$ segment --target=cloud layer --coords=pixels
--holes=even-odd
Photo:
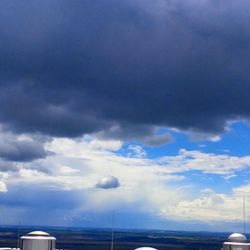
[[[248,1],[235,2],[231,0],[226,2],[204,1],[166,1],[162,0],[132,1],[119,1],[109,0],[104,3],[97,1],[32,1],[2,1],[0,11],[0,49],[1,55],[0,104],[1,108],[0,121],[11,130],[21,132],[38,132],[50,135],[75,137],[87,133],[94,133],[116,129],[114,135],[121,138],[138,137],[140,131],[141,137],[153,135],[156,127],[173,127],[183,130],[200,132],[213,135],[223,132],[229,120],[249,119],[249,84],[250,76],[248,68],[249,62],[249,5]],[[151,145],[167,142],[168,138],[145,139]]]
[[[114,209],[125,216],[137,216],[139,224],[150,218],[150,223],[160,226],[168,221],[179,223],[207,223],[211,226],[217,223],[235,223],[241,219],[241,206],[242,194],[247,195],[249,191],[249,184],[239,184],[226,193],[216,190],[213,179],[225,186],[240,173],[248,174],[250,162],[249,156],[232,156],[225,154],[219,155],[204,153],[200,151],[190,151],[183,149],[176,155],[159,157],[152,159],[134,153],[134,147],[128,148],[131,152],[130,156],[120,154],[123,144],[119,141],[106,141],[87,137],[80,140],[54,138],[45,144],[46,150],[55,152],[46,158],[34,161],[18,163],[12,171],[8,171],[4,168],[0,168],[0,187],[1,205],[5,214],[9,210],[24,220],[30,221],[28,214],[32,209],[32,213],[39,212],[41,220],[32,218],[31,222],[35,224],[48,223],[70,225],[85,225],[91,222],[98,226],[104,226],[99,224],[92,218],[93,213],[99,216],[105,216]],[[63,221],[47,218],[47,211],[51,207],[51,213],[55,213],[55,217],[62,216]],[[204,187],[200,188],[194,178],[195,173],[199,179],[204,178]],[[50,166],[50,171],[45,171],[47,166]],[[135,227],[136,221],[134,225],[131,221],[130,227]],[[83,213],[87,217],[82,221]]]
[[[91,221],[91,212],[106,216],[113,207],[125,214],[131,210],[135,219],[142,214],[160,221],[190,221],[194,218],[212,223],[220,221],[230,222],[239,220],[240,195],[249,193],[249,175],[250,158],[247,154],[243,155],[218,154],[187,147],[177,146],[172,150],[148,152],[149,148],[161,146],[174,141],[173,134],[182,130],[193,139],[210,139],[214,144],[235,120],[249,121],[250,111],[250,70],[250,45],[249,41],[250,5],[248,1],[176,0],[112,0],[100,1],[96,0],[74,1],[36,0],[12,1],[2,0],[0,4],[0,196],[1,215],[15,225],[18,218],[30,221],[29,213],[40,214],[41,218],[32,217],[32,223],[44,223],[47,216],[47,208],[41,204],[48,204],[55,215],[50,222],[55,225],[60,224],[59,217],[66,226],[77,221],[85,225]],[[219,187],[231,183],[226,192]]]

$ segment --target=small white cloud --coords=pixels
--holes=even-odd
[[[101,150],[116,151],[120,149],[122,145],[121,141],[117,140],[96,140],[92,139],[89,143],[89,144],[91,148],[91,149],[96,150]]]
[[[60,171],[61,173],[66,175],[67,174],[73,174],[79,172],[79,170],[66,166],[62,166],[60,169]]]
[[[128,153],[128,157],[143,158],[147,155],[145,150],[143,150],[143,149],[141,146],[137,145],[131,145],[127,148],[131,151]]]
[[[7,192],[8,191],[7,188],[6,184],[4,182],[0,181],[0,192]]]
[[[215,142],[219,142],[221,139],[222,138],[218,135],[214,136],[213,135],[210,139],[210,141]]]
[[[191,140],[196,141],[204,141],[219,142],[221,139],[220,135],[216,134],[212,134],[201,132],[194,131],[190,130],[189,131],[188,129],[187,134],[190,136]]]
[[[99,181],[96,185],[97,188],[108,189],[114,188],[118,188],[120,186],[119,179],[113,176],[109,176],[105,177],[99,180]]]
[[[226,180],[229,180],[237,176],[236,174],[230,174],[232,175],[228,175],[224,176],[225,181]]]
[[[179,155],[173,156],[168,156],[162,157],[158,159],[158,163],[162,165],[166,166],[173,171],[180,172],[185,172],[191,170],[196,170],[200,171],[204,173],[208,173],[220,175],[230,175],[234,174],[238,171],[250,166],[250,156],[243,156],[243,157],[227,155],[228,154],[220,154],[204,153],[197,150],[189,151],[185,149],[181,149],[179,152]]]

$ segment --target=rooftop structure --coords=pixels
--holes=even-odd
[[[250,243],[247,242],[247,239],[245,235],[238,233],[233,233],[228,237],[227,241],[223,243],[223,250],[250,250]]]
[[[8,247],[0,248],[0,250],[56,250],[56,238],[50,235],[46,232],[40,231],[33,231],[25,235],[20,238],[21,241],[20,248],[10,248]],[[240,233],[232,233],[228,238],[223,244],[223,246],[222,250],[250,250],[250,244],[247,240],[246,236]],[[135,249],[136,250],[157,250],[156,248],[148,247],[140,247]]]
[[[33,231],[24,236],[21,237],[21,242],[20,249],[23,250],[55,250],[56,248],[55,246],[56,238],[51,236],[47,233],[42,231]]]

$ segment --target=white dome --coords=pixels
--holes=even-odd
[[[47,232],[41,231],[33,231],[29,233],[26,235],[31,236],[46,236],[44,237],[49,236],[50,236]]]
[[[228,241],[233,242],[237,242],[242,243],[247,241],[246,235],[245,237],[243,234],[238,233],[234,233],[232,234],[228,237]]]
[[[157,249],[150,247],[141,247],[139,248],[134,249],[136,250],[157,250]]]

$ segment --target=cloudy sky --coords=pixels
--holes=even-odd
[[[192,230],[234,231],[242,229],[242,196],[246,197],[246,217],[250,224],[250,96],[250,13],[250,2],[246,0],[237,1],[233,0],[85,0],[38,0],[1,0],[0,5],[0,218],[1,224],[17,224],[94,227],[109,227],[112,223],[112,211],[115,210],[115,226],[121,228],[144,228]]]

